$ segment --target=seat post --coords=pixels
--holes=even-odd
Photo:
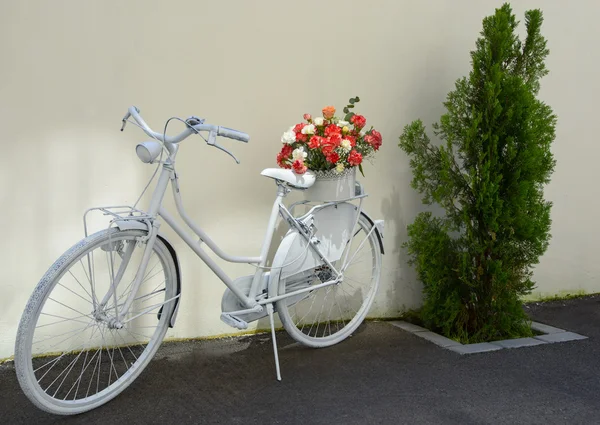
[[[277,219],[280,211],[280,206],[283,202],[283,198],[290,192],[290,190],[285,183],[275,180],[278,187],[276,200],[273,205],[261,251],[260,258],[260,262],[254,276],[248,298],[255,299],[264,273],[264,268],[266,264],[269,251],[276,228]]]

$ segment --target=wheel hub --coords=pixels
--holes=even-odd
[[[121,321],[117,320],[116,316],[107,315],[105,311],[101,309],[102,310],[93,312],[93,316],[97,323],[105,323],[109,329],[122,329],[124,325]]]

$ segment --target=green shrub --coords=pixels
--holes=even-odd
[[[526,11],[526,38],[523,43],[515,33],[518,24],[509,5],[505,4],[484,20],[482,32],[471,55],[472,69],[468,77],[459,79],[444,104],[446,112],[432,128],[441,142],[439,146],[431,143],[420,119],[404,127],[399,145],[409,156],[413,175],[412,186],[423,195],[423,203],[440,205],[445,213],[438,217],[428,212],[420,214],[408,228],[409,239],[405,246],[424,286],[424,304],[421,314],[424,324],[462,342],[475,342],[530,335],[529,321],[522,308],[521,297],[533,290],[532,267],[547,248],[550,237],[550,203],[543,199],[543,186],[548,183],[555,164],[550,148],[555,136],[556,117],[549,106],[538,99],[539,81],[547,72],[544,62],[549,52],[540,31],[543,20],[541,10]]]

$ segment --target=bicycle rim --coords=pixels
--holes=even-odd
[[[129,294],[146,245],[139,240],[147,233],[143,231],[120,231],[113,229],[92,235],[69,250],[53,265],[39,283],[26,308],[19,327],[15,352],[15,364],[19,381],[26,395],[41,409],[58,414],[74,414],[89,410],[107,402],[127,387],[141,372],[155,353],[165,335],[176,300],[176,272],[174,262],[166,246],[157,238],[141,284],[128,313],[121,321],[120,328],[115,325],[116,310],[123,306]],[[107,298],[104,307],[101,303],[119,272],[122,277],[115,293]]]
[[[315,348],[330,346],[342,341],[358,328],[364,319],[372,303],[379,284],[381,265],[381,252],[375,231],[371,232],[372,224],[362,215],[354,231],[354,236],[348,247],[347,267],[342,282],[307,292],[303,295],[282,300],[277,303],[277,309],[285,329],[296,341]],[[289,293],[295,290],[317,285],[332,279],[331,272],[325,264],[314,269],[280,280],[279,285],[279,294]],[[333,264],[336,269],[340,270],[343,257]]]

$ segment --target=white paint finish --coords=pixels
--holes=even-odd
[[[308,188],[315,183],[315,174],[309,171],[301,175],[299,175],[288,169],[274,168],[267,168],[262,171],[260,175],[267,177],[277,180],[283,181],[288,183],[296,187],[304,189]]]
[[[366,178],[359,177],[369,195],[364,206],[373,218],[386,219],[386,233],[382,283],[370,316],[395,316],[402,310],[420,305],[421,289],[400,245],[406,238],[406,226],[423,207],[409,184],[411,177],[408,160],[396,145],[403,125],[420,116],[428,126],[443,112],[442,102],[456,79],[469,71],[469,53],[480,30],[481,22],[501,1],[437,2],[435,6],[418,2],[382,0],[370,4],[337,0],[324,3],[310,0],[294,5],[273,0],[229,3],[215,2],[156,3],[151,7],[141,0],[122,3],[61,0],[52,3],[6,2],[0,14],[0,49],[3,59],[0,71],[0,124],[2,128],[3,163],[0,172],[0,198],[5,235],[0,254],[3,277],[0,283],[0,358],[11,356],[18,319],[34,286],[56,258],[82,237],[81,216],[88,206],[134,203],[154,167],[141,165],[135,154],[135,145],[148,138],[130,125],[120,134],[121,117],[132,103],[140,107],[149,124],[157,129],[171,116],[203,115],[212,123],[242,130],[253,136],[249,144],[223,139],[219,141],[243,162],[239,167],[228,156],[193,137],[182,144],[178,160],[181,190],[189,213],[227,253],[258,256],[276,187],[258,173],[275,164],[281,133],[308,111],[314,115],[327,103],[342,107],[350,96],[360,95],[359,110],[385,137],[375,165],[365,164]],[[600,234],[597,212],[600,203],[593,186],[600,176],[595,160],[599,152],[594,126],[599,83],[596,74],[600,53],[594,46],[600,32],[593,19],[600,13],[600,2],[580,0],[577,7],[566,7],[561,0],[523,1],[513,5],[520,18],[527,7],[543,7],[551,52],[548,62],[551,73],[543,82],[542,96],[560,115],[554,151],[559,164],[546,193],[553,202],[553,241],[535,272],[539,294],[553,294],[563,290],[595,292],[600,291],[600,270],[595,242]],[[177,326],[167,334],[172,337],[207,336],[235,331],[219,321],[222,284],[165,225],[163,229],[180,254],[184,285]],[[218,262],[231,277],[251,274],[254,268],[241,264],[227,264]],[[324,44],[338,45],[323,55],[313,54]],[[176,210],[169,194],[165,202],[171,213]],[[330,26],[333,21],[360,24]],[[184,129],[175,123],[171,135]],[[210,20],[210,16],[225,16],[227,20]],[[266,319],[258,327],[269,328]]]

